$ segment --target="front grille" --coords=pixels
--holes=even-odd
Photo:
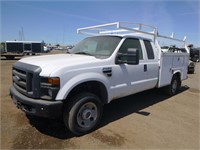
[[[14,64],[12,72],[13,86],[14,86],[16,90],[25,95],[29,97],[35,98],[39,98],[40,85],[39,87],[40,81],[39,74],[41,70],[39,67],[27,64],[22,63],[20,62],[16,62],[18,63]]]
[[[27,77],[26,72],[15,68],[14,67],[12,73],[13,71],[13,82],[15,87],[18,87],[16,88],[21,90],[19,91],[27,92],[28,87],[27,89],[27,83],[29,83]]]

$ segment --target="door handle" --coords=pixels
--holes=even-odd
[[[148,71],[147,70],[147,64],[144,64],[144,72]]]

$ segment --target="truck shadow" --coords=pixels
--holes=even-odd
[[[9,58],[4,58],[2,56],[0,60],[4,61],[13,60],[20,60],[22,57]]]
[[[162,90],[158,89],[152,89],[147,91],[146,91],[122,98],[119,99],[110,103],[109,105],[105,105],[102,120],[100,126],[101,127],[102,127],[114,121],[129,115],[135,113],[145,116],[149,116],[151,113],[152,112],[147,112],[142,110],[151,106],[166,100],[170,100],[170,96],[166,95]],[[177,95],[185,91],[190,88],[187,86],[183,86],[177,94]]]
[[[166,100],[170,100],[169,97],[164,94],[161,90],[157,89],[153,89],[151,90],[145,91],[140,93],[129,96],[122,98],[116,100],[107,105],[104,106],[104,109],[102,118],[100,124],[96,130],[97,130],[108,124],[127,116],[131,114],[136,113],[141,115],[148,116],[152,113],[150,112],[146,112],[142,110],[151,106]],[[68,139],[74,137],[74,135],[67,130],[61,118],[52,120],[53,119],[48,119],[29,116],[27,115],[28,118],[31,125],[35,127],[38,131],[42,133],[56,138],[63,139]],[[181,91],[177,94],[180,94],[190,88],[186,86],[182,86]]]

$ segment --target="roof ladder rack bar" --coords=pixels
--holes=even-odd
[[[104,27],[113,26],[118,24],[118,22],[114,22],[114,23],[105,24],[94,26],[87,27],[83,28],[78,28],[77,31],[78,34],[82,34],[87,33],[88,35],[88,32],[82,32],[85,30],[95,30],[93,29],[97,30],[100,29],[101,30],[105,30],[107,29],[102,29],[102,27]],[[89,34],[90,34],[90,33],[89,32]],[[93,34],[93,33],[92,32],[92,34]]]
[[[167,36],[159,35],[158,33],[158,29],[155,27],[139,23],[125,22],[113,22],[115,23],[111,23],[99,25],[82,28],[77,29],[77,33],[79,34],[92,35],[92,36],[97,35],[103,35],[119,33],[124,33],[128,35],[128,34],[135,33],[140,33],[149,35],[153,36],[153,39],[155,43],[156,38],[159,37],[174,40],[178,41],[185,42],[186,38],[185,36],[183,40],[182,40],[174,38],[173,36]],[[142,28],[150,29],[152,31],[146,31]],[[127,25],[133,25],[135,28],[128,27]],[[115,29],[108,29],[108,27],[111,27]],[[96,31],[96,33],[93,32]]]

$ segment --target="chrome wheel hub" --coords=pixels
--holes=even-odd
[[[86,103],[82,106],[81,107],[78,112],[77,115],[77,122],[80,127],[85,128],[92,128],[95,124],[97,120],[98,112],[96,104],[92,103],[93,102],[90,102]]]
[[[91,118],[92,112],[90,109],[87,109],[83,111],[82,116],[83,119],[86,120],[90,118]]]

